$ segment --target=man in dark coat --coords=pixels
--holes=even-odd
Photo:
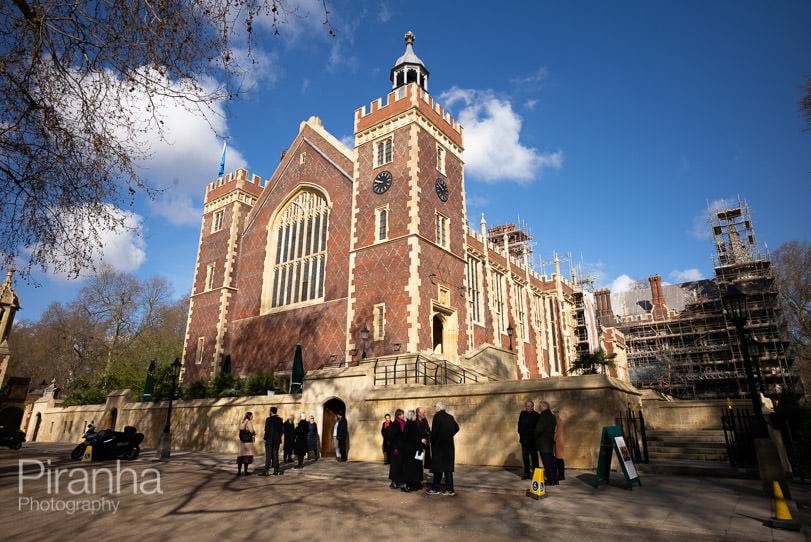
[[[270,468],[272,464],[273,470],[272,475],[279,475],[283,474],[279,467],[279,447],[282,441],[283,431],[283,424],[282,420],[277,414],[277,407],[270,408],[271,416],[266,419],[264,432],[265,448],[265,467],[262,475],[266,476],[270,475]]]
[[[336,412],[337,419],[333,431],[333,435],[337,445],[337,460],[343,462],[347,461],[348,457],[349,441],[348,423],[342,412]]]
[[[538,453],[535,443],[535,428],[539,415],[534,409],[534,403],[530,400],[526,400],[524,410],[520,413],[517,426],[522,452],[522,456],[524,472],[523,479],[529,479],[532,472],[539,466]]]
[[[294,421],[294,417],[291,413],[283,424],[284,441],[283,448],[283,460],[285,463],[293,461],[293,457],[296,432],[296,425]]]
[[[540,413],[535,428],[535,442],[540,454],[543,465],[545,478],[548,485],[557,485],[559,483],[554,453],[555,444],[554,439],[556,424],[556,418],[551,412],[549,403],[546,401],[539,401],[539,407]]]
[[[294,448],[298,463],[294,468],[299,469],[303,468],[303,461],[307,451],[307,444],[309,429],[309,425],[306,419],[306,414],[301,412],[301,417],[296,428],[296,434]]]
[[[432,487],[425,492],[430,495],[439,494],[439,487],[443,474],[445,478],[445,489],[442,494],[450,496],[455,495],[453,484],[453,475],[455,459],[454,435],[459,431],[459,427],[453,416],[444,411],[446,407],[443,401],[437,401],[434,406],[435,414],[433,418],[431,434],[432,460],[430,470],[434,475]]]

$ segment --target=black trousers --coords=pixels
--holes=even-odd
[[[338,446],[341,457],[341,461],[347,461],[348,457],[348,450],[347,443],[346,439],[338,439]]]
[[[266,442],[265,447],[265,466],[264,468],[266,473],[270,473],[270,467],[273,466],[273,472],[279,472],[279,443],[270,444]]]
[[[522,456],[524,471],[525,476],[531,476],[534,471],[534,469],[539,467],[539,463],[538,452],[534,442],[525,444],[521,443],[522,451]]]

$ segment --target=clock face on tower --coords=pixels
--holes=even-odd
[[[391,185],[393,179],[391,173],[388,171],[380,171],[374,179],[372,189],[376,194],[382,194],[386,192]]]
[[[444,180],[438,177],[435,182],[435,189],[438,196],[441,201],[445,202],[448,200],[449,194],[448,189]]]

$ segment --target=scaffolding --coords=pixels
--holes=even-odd
[[[527,226],[519,219],[518,227],[515,223],[510,223],[488,228],[487,233],[488,241],[491,245],[502,249],[506,248],[511,255],[520,259],[528,258],[533,251],[534,244],[532,235]]]
[[[721,296],[732,285],[746,293],[749,318],[746,328],[753,340],[747,345],[754,361],[758,390],[768,396],[796,387],[797,383],[788,354],[788,342],[785,327],[781,325],[780,309],[769,256],[758,247],[748,205],[739,201],[736,208],[711,210],[709,219],[712,229],[715,251],[713,258],[716,291],[713,295],[686,303],[683,310],[657,321],[652,315],[615,318],[615,326],[625,334],[628,350],[629,372],[636,387],[658,389],[679,398],[690,399],[749,398],[740,343],[736,330],[723,311]]]

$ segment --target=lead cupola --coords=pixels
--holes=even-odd
[[[390,78],[393,90],[411,83],[416,82],[422,89],[427,91],[427,85],[429,72],[421,60],[416,55],[413,50],[413,43],[415,39],[414,33],[410,31],[405,34],[404,38],[406,43],[406,51],[396,62],[390,73]]]

